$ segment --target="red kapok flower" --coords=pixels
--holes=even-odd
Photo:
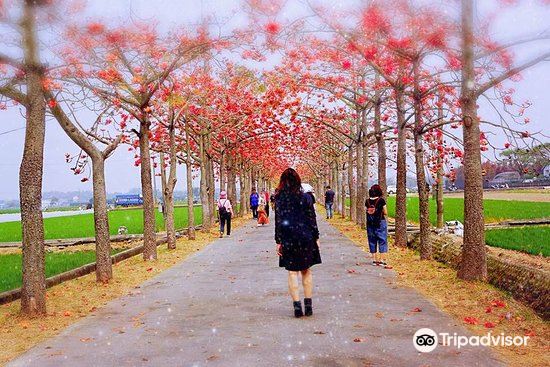
[[[280,29],[280,25],[272,20],[265,25],[265,29],[268,33],[272,34],[276,34],[279,33]]]
[[[342,61],[342,68],[346,70],[350,69],[352,65],[351,61],[347,60],[343,60],[345,61]]]

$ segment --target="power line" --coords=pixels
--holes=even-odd
[[[22,127],[6,131],[0,133],[0,136],[3,135],[13,132],[25,129],[27,127],[25,126],[23,127]]]

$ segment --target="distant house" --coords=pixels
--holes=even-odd
[[[546,165],[543,170],[543,176],[547,178],[550,178],[550,164],[548,165]]]

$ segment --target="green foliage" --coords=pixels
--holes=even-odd
[[[523,148],[507,149],[500,153],[501,157],[503,157],[509,166],[518,172],[525,174],[529,174],[529,176],[537,176],[541,174],[544,167],[550,164],[550,143],[545,143],[529,148]]]
[[[52,239],[81,238],[89,237],[93,237],[95,232],[94,227],[93,213],[86,214],[49,218],[44,218],[45,239]],[[111,236],[117,234],[119,226],[126,226],[129,234],[139,234],[143,233],[143,222],[142,209],[117,209],[109,212],[109,223]],[[0,242],[14,242],[21,241],[21,223],[18,221],[10,222],[0,223]],[[179,229],[187,227],[187,207],[175,207],[175,228]],[[160,231],[164,230],[164,222],[162,214],[155,210],[156,222],[156,230]],[[198,224],[202,223],[202,207],[198,206],[194,207],[195,217],[195,223]]]

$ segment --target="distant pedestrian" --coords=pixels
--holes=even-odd
[[[271,206],[272,209],[275,210],[275,200],[276,190],[273,190],[270,196],[270,199],[269,199]]]
[[[227,197],[227,193],[223,190],[220,194],[220,198],[217,203],[218,209],[218,213],[220,225],[220,238],[222,238],[224,233],[224,228],[226,225],[227,231],[227,236],[230,237],[231,231],[231,221],[233,214],[233,209],[230,201]]]
[[[269,217],[270,210],[269,205],[270,200],[270,196],[267,190],[262,190],[261,195],[261,196],[264,200],[264,207],[267,217]]]
[[[387,225],[386,218],[388,213],[386,204],[381,187],[376,184],[369,189],[369,197],[366,201],[365,204],[367,215],[367,230],[369,249],[373,257],[373,265],[379,266],[383,266],[386,268],[391,268],[386,261],[386,255],[388,251],[387,236]]]
[[[316,199],[314,194],[314,190],[312,186],[308,184],[302,184],[301,186],[304,193],[310,196],[313,203],[314,204],[316,203]]]
[[[266,204],[265,195],[261,195],[260,197],[258,209],[258,226],[262,226],[270,223],[269,222],[269,221],[266,210],[267,205]]]
[[[300,301],[298,279],[301,272],[304,297],[305,315],[310,317],[313,313],[312,304],[312,294],[313,286],[311,266],[322,263],[319,248],[319,234],[312,196],[303,192],[300,177],[294,169],[288,168],[282,173],[275,197],[275,233],[276,249],[279,256],[279,266],[288,270],[288,280],[289,290],[293,303],[295,317],[300,317],[304,315]]]
[[[250,196],[250,207],[252,211],[253,217],[253,219],[257,219],[258,217],[258,213],[257,211],[259,203],[259,195],[254,187]]]
[[[331,219],[333,216],[333,208],[335,193],[331,188],[331,187],[327,185],[326,187],[325,198],[325,203],[326,215],[327,219]]]

